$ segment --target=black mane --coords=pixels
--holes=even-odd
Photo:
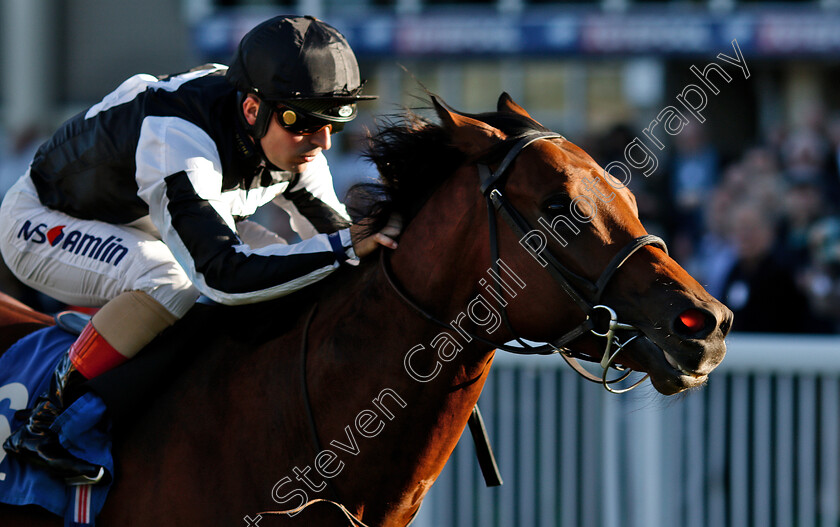
[[[364,217],[369,219],[368,232],[376,232],[384,227],[392,212],[398,212],[406,225],[413,218],[437,187],[463,164],[480,160],[491,163],[508,150],[508,139],[472,160],[453,146],[445,128],[422,117],[409,109],[404,114],[387,118],[374,134],[369,135],[365,157],[374,163],[380,175],[378,183],[363,183],[352,186],[348,195],[348,209],[355,222]],[[479,114],[463,114],[489,124],[511,136],[516,136],[531,130],[548,131],[533,120],[517,114],[494,112]]]

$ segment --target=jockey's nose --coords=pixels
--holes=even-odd
[[[330,149],[331,145],[331,126],[328,125],[322,128],[310,136],[310,140],[312,144],[319,147],[325,151]]]

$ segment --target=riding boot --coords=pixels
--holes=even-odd
[[[60,444],[57,433],[50,428],[58,416],[83,393],[82,385],[87,379],[77,368],[73,360],[79,356],[80,349],[84,353],[97,345],[98,339],[104,341],[89,323],[76,342],[72,345],[69,353],[61,358],[53,375],[49,390],[37,399],[27,422],[17,429],[3,444],[3,448],[12,455],[26,462],[45,468],[57,476],[75,482],[96,480],[100,473],[100,467],[76,458]]]

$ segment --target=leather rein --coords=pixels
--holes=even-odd
[[[431,322],[450,330],[465,333],[480,342],[511,353],[530,355],[560,354],[573,369],[587,380],[601,384],[611,393],[625,393],[647,380],[646,376],[628,388],[616,389],[610,386],[625,379],[633,371],[614,364],[615,359],[624,347],[643,333],[635,326],[619,322],[616,312],[599,301],[613,274],[635,253],[647,245],[657,246],[667,253],[667,246],[661,238],[648,234],[634,239],[615,254],[595,283],[571,271],[549,252],[539,255],[547,262],[546,269],[561,287],[581,309],[586,316],[584,321],[558,338],[542,345],[534,346],[522,339],[512,327],[503,301],[502,286],[495,280],[496,300],[503,320],[518,346],[494,342],[440,320],[410,297],[393,274],[386,251],[380,251],[380,262],[386,280],[402,300],[419,314]],[[499,259],[497,215],[501,217],[519,239],[523,240],[533,228],[503,195],[504,176],[512,162],[527,146],[541,139],[565,139],[562,135],[551,132],[532,131],[512,138],[513,144],[494,172],[485,164],[477,164],[480,181],[480,189],[487,203],[492,272],[499,277]],[[577,360],[597,361],[590,357],[574,352],[567,345],[587,332],[606,339],[605,350],[600,363],[603,375],[595,376],[580,365]],[[595,315],[600,311],[610,318],[607,327],[600,330],[596,326]],[[610,368],[624,372],[619,378],[608,380],[607,374]],[[616,334],[620,330],[635,332],[622,342]]]

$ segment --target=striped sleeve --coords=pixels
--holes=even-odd
[[[332,176],[326,159],[322,152],[315,159],[304,172],[300,174],[275,202],[280,205],[290,214],[293,227],[302,237],[306,237],[304,232],[309,231],[313,234],[319,232],[333,232],[349,225],[350,219],[343,204],[338,199],[335,193]]]
[[[341,257],[334,249],[335,241],[327,234],[319,234],[294,245],[273,244],[254,250],[239,239],[231,212],[221,197],[222,175],[218,152],[211,138],[197,126],[177,117],[147,117],[142,124],[136,157],[138,194],[149,206],[150,218],[161,233],[162,238],[191,280],[202,293],[217,302],[230,305],[256,302],[289,294],[327,276],[339,266]],[[343,243],[350,243],[349,230],[345,229],[332,235]]]
[[[350,219],[344,206],[336,196],[329,167],[323,153],[319,154],[306,171],[299,175],[283,193],[272,200],[289,214],[292,228],[304,239],[323,233],[332,233],[347,228],[350,224]],[[346,257],[339,260],[356,258],[350,237],[341,238],[341,248],[335,245],[337,238],[333,237],[334,249],[338,252],[342,251]]]

